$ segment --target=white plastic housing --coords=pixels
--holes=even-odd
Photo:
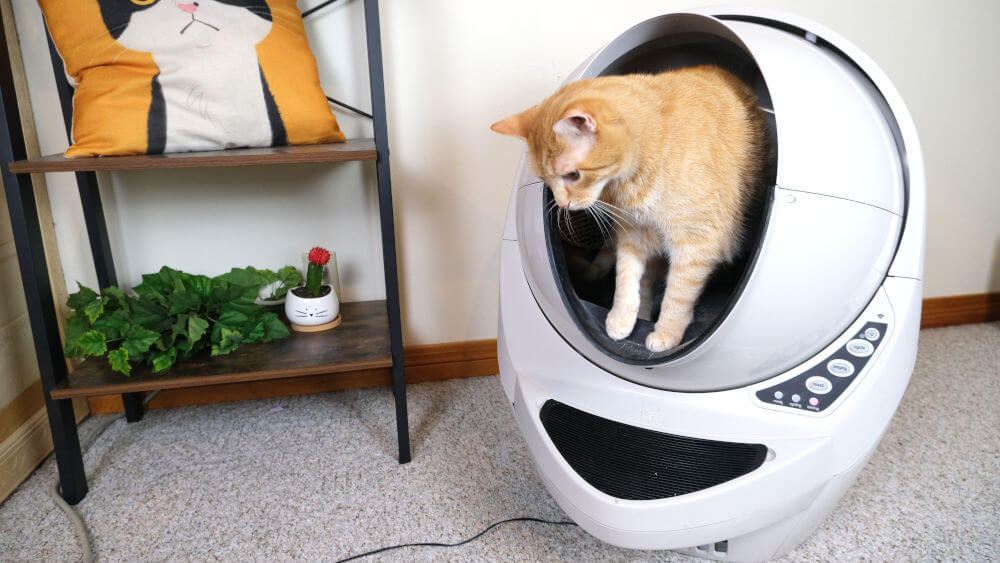
[[[919,328],[924,231],[924,169],[914,125],[897,92],[874,62],[840,36],[803,18],[769,10],[726,7],[655,18],[630,29],[585,62],[570,79],[596,75],[624,55],[672,33],[692,31],[715,34],[744,47],[760,67],[774,105],[779,147],[778,183],[758,260],[736,305],[717,330],[690,354],[649,370],[614,361],[578,330],[560,300],[541,229],[542,185],[522,159],[502,240],[499,351],[502,383],[544,482],[561,507],[592,535],[619,546],[646,549],[676,549],[712,559],[755,561],[781,556],[795,547],[826,517],[866,463],[894,413],[912,372]],[[557,451],[541,423],[538,409],[550,399],[620,423],[681,436],[767,445],[769,454],[761,467],[737,479],[693,493],[662,500],[630,501],[609,497],[583,480]],[[888,327],[874,354],[838,400],[818,413],[762,402],[755,393],[787,381],[824,362],[864,325],[876,320]],[[727,553],[715,552],[715,542],[728,541]]]

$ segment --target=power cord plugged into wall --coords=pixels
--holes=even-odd
[[[518,522],[525,522],[565,526],[577,526],[573,521],[559,521],[530,517],[515,517],[491,523],[488,527],[471,537],[455,543],[433,542],[422,542],[393,545],[354,555],[338,560],[337,563],[352,561],[389,551],[410,547],[441,547],[446,548],[462,546],[475,541],[501,525]],[[82,560],[86,563],[92,563],[94,559],[90,533],[84,520],[77,510],[66,502],[61,495],[61,488],[58,480],[45,490],[55,504],[66,514],[72,525],[79,544],[83,552]],[[86,436],[81,439],[81,452],[86,453],[97,439],[113,424],[124,417],[123,413],[103,422]],[[156,391],[144,398],[143,405],[148,404],[160,391]]]

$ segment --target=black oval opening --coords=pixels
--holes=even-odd
[[[769,127],[770,152],[761,177],[756,197],[744,216],[745,227],[742,251],[737,259],[716,269],[696,305],[693,320],[687,329],[680,345],[664,352],[654,353],[645,348],[645,338],[653,330],[665,286],[663,278],[652,289],[652,308],[647,308],[645,317],[638,320],[632,334],[624,340],[613,340],[605,332],[605,319],[611,307],[614,293],[614,268],[604,277],[592,281],[585,278],[579,265],[592,262],[598,255],[605,239],[600,225],[585,211],[555,213],[551,191],[546,188],[541,209],[546,218],[546,242],[550,255],[552,268],[566,305],[576,323],[588,337],[611,357],[628,364],[652,366],[680,357],[692,351],[718,327],[736,303],[756,260],[765,228],[777,170],[776,132],[771,99],[762,75],[754,60],[739,46],[725,39],[705,33],[679,33],[651,42],[625,54],[607,67],[600,75],[614,75],[634,73],[652,73],[704,64],[715,64],[733,73],[755,90]]]

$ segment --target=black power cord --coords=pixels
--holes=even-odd
[[[577,524],[571,521],[554,521],[531,517],[516,517],[493,523],[485,529],[474,536],[465,540],[455,543],[424,542],[403,544],[384,547],[338,560],[336,563],[342,563],[374,555],[388,551],[408,547],[455,547],[467,544],[478,539],[500,525],[513,522],[530,522],[555,525],[568,526],[576,526]]]
[[[363,111],[347,104],[337,100],[329,96],[326,96],[327,100],[332,103],[342,107],[351,111],[361,116],[365,117],[369,119],[373,119],[373,116],[369,113]]]
[[[319,4],[302,12],[301,16],[304,18],[321,9],[332,4],[338,0],[325,0]]]

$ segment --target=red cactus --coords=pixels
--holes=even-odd
[[[329,261],[331,256],[329,251],[320,247],[313,247],[309,253],[308,258],[311,263],[321,266],[326,265]]]

